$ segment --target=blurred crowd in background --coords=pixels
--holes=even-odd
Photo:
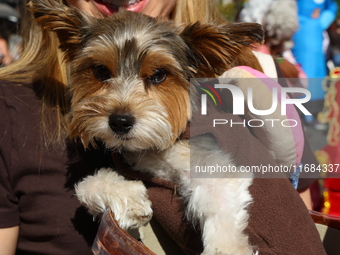
[[[21,48],[21,39],[18,34],[20,23],[20,12],[19,10],[23,3],[19,0],[0,0],[0,65],[7,65],[13,62],[19,57]]]
[[[308,106],[313,115],[303,120],[307,123],[318,129],[326,129],[327,125],[321,124],[317,117],[323,107],[326,90],[319,79],[324,79],[336,67],[340,67],[340,17],[337,5],[340,0],[260,0],[211,0],[216,1],[222,15],[229,21],[239,21],[256,22],[262,24],[266,33],[266,40],[264,46],[257,50],[272,55],[279,64],[286,78],[301,78],[291,86],[306,87],[311,91],[312,99]],[[24,0],[0,0],[0,65],[7,65],[19,58],[21,46],[21,39],[18,33],[20,26],[20,11],[24,4]],[[313,78],[309,82],[305,78]]]

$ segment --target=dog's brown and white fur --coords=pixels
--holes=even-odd
[[[227,165],[232,163],[232,159],[218,148],[213,139],[205,136],[190,140],[177,139],[185,130],[195,105],[196,89],[188,80],[192,77],[213,77],[232,67],[234,60],[252,44],[262,42],[263,31],[259,25],[248,23],[217,25],[194,23],[181,28],[169,21],[155,19],[141,14],[122,11],[108,18],[98,19],[88,16],[77,10],[48,1],[34,0],[30,7],[36,21],[44,28],[55,32],[60,39],[60,47],[65,55],[65,61],[70,62],[70,87],[72,95],[71,110],[70,137],[79,137],[85,147],[95,145],[95,139],[101,140],[108,149],[117,150],[121,152],[126,162],[138,171],[143,171],[178,184],[179,193],[187,205],[186,214],[190,220],[199,222],[203,231],[204,254],[252,254],[253,250],[244,231],[248,221],[247,207],[252,200],[247,188],[252,184],[251,174],[246,178],[238,178],[237,173],[223,176],[228,178],[190,178],[189,156],[191,151],[192,161],[199,165]],[[149,221],[152,216],[151,203],[148,198],[146,189],[141,181],[130,181],[125,179],[112,169],[101,169],[93,176],[88,176],[76,186],[76,192],[79,199],[88,209],[91,214],[98,215],[110,207],[122,228],[138,227]]]

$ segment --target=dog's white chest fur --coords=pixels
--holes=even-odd
[[[230,156],[220,150],[214,140],[208,136],[202,136],[189,140],[182,140],[178,141],[168,149],[161,152],[130,153],[126,155],[126,160],[132,167],[135,170],[146,172],[158,177],[174,182],[178,185],[178,191],[180,195],[187,204],[187,209],[186,213],[189,219],[195,222],[199,222],[203,231],[203,239],[205,247],[205,254],[253,254],[253,251],[248,242],[248,237],[243,233],[248,223],[247,205],[252,201],[248,189],[252,182],[252,174],[246,173],[228,173],[224,172],[214,175],[214,178],[209,177],[210,173],[202,173],[202,178],[192,178],[190,172],[190,164],[194,169],[194,166],[207,167],[216,165],[227,166],[232,164]],[[196,177],[200,175],[196,173]]]
[[[186,204],[186,216],[194,223],[199,223],[202,229],[204,246],[204,254],[249,254],[253,254],[253,249],[249,243],[248,237],[244,232],[248,224],[248,216],[247,208],[252,200],[248,190],[252,182],[252,174],[237,173],[222,173],[216,178],[212,178],[206,175],[201,178],[191,178],[190,171],[190,164],[202,166],[212,164],[227,165],[232,164],[230,157],[219,149],[213,139],[205,135],[196,139],[178,141],[168,149],[161,152],[150,151],[124,153],[126,162],[131,165],[134,170],[146,172],[153,175],[176,183],[179,194]],[[80,200],[87,205],[92,213],[96,214],[108,208],[112,209],[120,225],[125,228],[132,227],[137,227],[148,221],[152,216],[151,204],[147,198],[147,191],[141,182],[127,181],[112,170],[102,169],[95,176],[87,177],[77,187],[77,194]]]

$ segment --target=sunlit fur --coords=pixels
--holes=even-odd
[[[78,11],[51,1],[32,1],[31,10],[34,14],[36,21],[43,27],[57,33],[60,43],[60,48],[65,52],[65,61],[70,62],[70,82],[72,98],[71,112],[70,137],[80,137],[85,147],[95,144],[95,138],[103,141],[108,148],[117,149],[137,150],[151,148],[162,150],[174,143],[180,134],[184,131],[191,116],[191,105],[194,100],[194,93],[189,81],[190,77],[212,77],[232,67],[236,57],[253,43],[262,42],[263,33],[260,25],[245,23],[215,26],[210,24],[195,23],[182,27],[175,26],[172,22],[159,20],[140,14],[123,11],[106,19],[97,19],[86,15]],[[126,136],[119,136],[114,134],[108,125],[107,118],[110,113],[133,114],[137,120],[133,130]],[[163,83],[155,86],[150,86],[145,83],[145,79],[153,73],[156,68],[165,68],[168,72],[168,77]],[[94,77],[92,68],[95,63],[105,65],[111,72],[111,78],[103,82]]]
[[[161,41],[159,43],[164,45],[163,53],[156,39],[140,43],[129,36],[126,43],[121,43],[122,37],[118,40],[117,45],[122,44],[121,48],[110,44],[109,38],[103,36],[90,43],[89,47],[83,50],[81,57],[75,59],[72,72],[79,75],[72,76],[72,86],[71,91],[73,96],[72,105],[72,119],[70,130],[70,137],[81,137],[82,141],[85,146],[93,142],[94,137],[105,142],[107,147],[118,149],[122,147],[129,150],[138,150],[153,147],[158,150],[162,150],[170,146],[183,131],[190,116],[190,106],[188,74],[182,73],[181,68],[185,67],[181,56],[169,47],[168,52],[164,50],[168,45]],[[137,120],[132,130],[124,137],[117,136],[113,133],[108,124],[108,116],[113,113],[126,114],[132,114]],[[100,63],[110,68],[113,77],[103,82],[99,81],[93,76],[92,63]],[[145,79],[154,73],[154,69],[163,67],[168,70],[169,74],[165,82],[157,85],[147,85]],[[174,105],[182,105],[181,110]],[[172,34],[168,40],[174,39]],[[184,49],[185,45],[178,45]]]
[[[178,140],[179,136],[184,132],[191,117],[196,100],[196,88],[190,84],[190,77],[216,77],[236,64],[243,51],[248,50],[253,43],[262,43],[264,33],[258,24],[245,23],[220,25],[195,23],[184,26],[176,26],[172,21],[160,20],[137,13],[128,12],[123,10],[109,18],[101,19],[90,17],[77,10],[58,4],[52,0],[33,0],[30,5],[35,21],[43,27],[56,33],[60,42],[60,48],[64,53],[64,58],[70,67],[70,80],[71,104],[69,134],[70,138],[80,138],[85,148],[95,146],[96,140],[101,140],[108,149],[117,150],[121,152],[126,162],[132,166],[134,170],[145,172],[179,184],[179,194],[187,204],[186,216],[191,220],[200,224],[203,231],[204,254],[253,254],[253,248],[248,241],[248,237],[244,232],[249,218],[247,207],[252,200],[247,188],[252,184],[251,174],[222,176],[227,178],[190,178],[189,165],[190,158],[199,165],[205,165],[220,161],[222,165],[232,164],[232,159],[218,148],[213,140],[207,137],[200,138],[196,141]],[[145,188],[141,182],[128,181],[112,170],[102,169],[92,176],[87,177],[75,186],[77,197],[95,217],[110,207],[122,228],[139,227],[151,218],[152,212]],[[128,133],[115,132],[110,126],[109,119],[112,114],[133,116],[135,121]],[[166,76],[156,82],[149,82],[157,70],[165,70]],[[96,66],[105,66],[104,71],[94,71]],[[197,154],[189,154],[193,147]],[[220,238],[225,236],[226,240]]]

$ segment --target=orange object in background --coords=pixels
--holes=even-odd
[[[338,67],[332,70],[329,76],[325,79],[324,86],[327,91],[325,98],[323,112],[319,113],[318,120],[322,123],[329,123],[329,128],[327,136],[327,141],[328,145],[316,152],[316,156],[321,166],[325,165],[328,169],[328,173],[325,173],[323,197],[323,205],[321,210],[323,213],[340,216],[340,143],[340,68]]]

